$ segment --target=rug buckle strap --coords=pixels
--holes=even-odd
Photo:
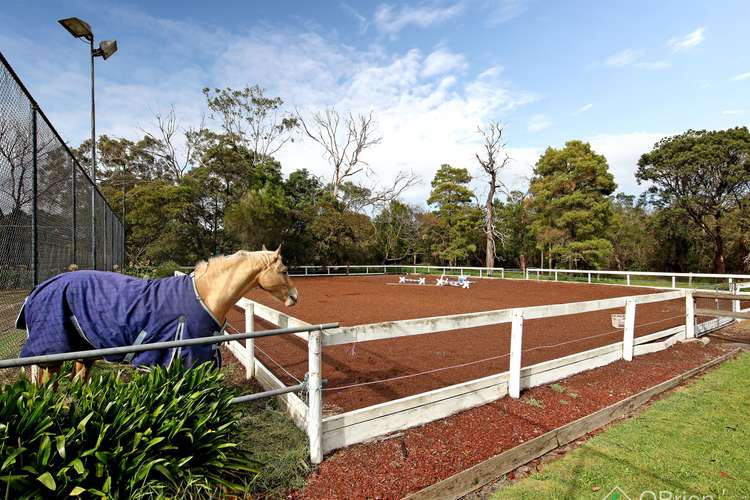
[[[147,330],[141,330],[137,337],[132,345],[135,346],[142,344],[148,334]],[[129,363],[131,362],[135,354],[134,352],[129,352],[124,358],[124,362]]]

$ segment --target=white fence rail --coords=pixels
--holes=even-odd
[[[699,285],[699,281],[714,280],[726,281],[728,286],[740,280],[750,280],[750,274],[687,273],[653,272],[629,271],[601,270],[548,269],[550,268],[527,268],[525,272],[525,279],[531,279],[534,275],[538,280],[545,276],[553,277],[555,281],[567,275],[571,275],[586,276],[588,283],[592,283],[592,277],[617,277],[625,279],[625,284],[629,286],[631,285],[632,278],[664,278],[671,282],[671,288],[678,288],[678,284],[684,284],[683,288],[693,288],[694,281]]]
[[[292,276],[308,276],[367,275],[380,275],[394,273],[433,274],[460,275],[470,275],[482,277],[496,277],[505,278],[506,269],[501,267],[493,268],[465,266],[443,266],[396,264],[373,264],[369,265],[355,265],[307,266],[289,266]],[[521,274],[520,270],[516,271]]]
[[[547,278],[561,281],[579,276],[589,283],[593,283],[598,279],[620,279],[626,286],[646,286],[654,288],[694,288],[707,285],[707,279],[730,289],[732,284],[741,281],[750,282],[750,274],[736,274],[660,272],[572,269],[557,269],[530,267],[524,270],[499,267],[490,268],[475,266],[446,266],[403,264],[367,264],[369,265],[290,266],[293,275],[300,276],[379,275],[399,273],[464,275],[485,278],[538,279]],[[667,285],[659,284],[638,285],[633,283],[634,280],[650,279],[666,280]],[[750,283],[744,283],[745,288],[750,288]]]

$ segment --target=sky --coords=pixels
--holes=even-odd
[[[4,0],[0,16],[0,48],[65,140],[75,147],[90,134],[88,62],[85,45],[71,37],[56,21],[66,17],[78,16],[91,24],[98,40],[116,39],[120,50],[107,61],[97,60],[97,133],[136,139],[155,127],[154,113],[174,109],[183,127],[198,125],[207,114],[202,89],[260,84],[269,96],[280,96],[288,109],[306,116],[330,106],[342,112],[373,113],[382,142],[364,154],[373,174],[360,180],[369,185],[388,182],[400,171],[413,171],[423,182],[403,194],[407,201],[424,205],[435,172],[443,162],[469,169],[480,197],[483,189],[475,154],[481,146],[477,126],[500,120],[511,161],[501,178],[508,188],[526,190],[535,162],[547,147],[562,147],[567,140],[583,139],[607,159],[620,191],[636,195],[645,189],[634,178],[638,158],[663,137],[694,129],[719,129],[750,124],[750,1],[597,1],[467,0],[423,2],[337,1],[329,2],[163,1]],[[303,167],[328,180],[331,171],[319,145],[300,135],[277,155],[286,174]]]

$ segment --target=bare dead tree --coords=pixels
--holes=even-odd
[[[152,153],[164,161],[175,180],[179,180],[198,160],[197,143],[199,132],[205,128],[205,117],[202,117],[199,128],[190,127],[183,130],[177,119],[174,106],[171,106],[169,112],[165,115],[159,112],[153,112],[157,128],[156,134],[144,130],[145,135],[154,141],[155,147]],[[178,145],[180,140],[183,140],[182,147]]]
[[[484,230],[486,239],[486,268],[493,268],[496,255],[496,239],[503,236],[496,226],[494,218],[494,199],[498,189],[507,190],[498,177],[501,170],[506,167],[511,158],[505,152],[506,143],[502,139],[503,126],[497,121],[489,123],[485,128],[478,127],[478,133],[482,136],[483,144],[482,156],[478,152],[475,156],[486,176],[489,189],[485,204],[485,226]]]
[[[32,134],[30,124],[22,123],[3,117],[0,121],[0,172],[3,178],[0,184],[0,189],[6,199],[12,200],[12,205],[8,207],[2,206],[3,212],[10,213],[16,211],[20,211],[23,206],[31,200],[31,190],[29,186],[31,182],[31,174],[33,150]]]
[[[331,180],[331,193],[334,198],[338,198],[341,185],[348,179],[360,173],[370,173],[369,165],[362,159],[362,153],[367,149],[382,142],[382,137],[377,135],[376,126],[372,113],[366,115],[360,114],[355,117],[350,113],[342,118],[334,108],[329,108],[322,112],[315,113],[308,124],[298,112],[298,118],[307,136],[323,147],[325,156],[333,169]]]

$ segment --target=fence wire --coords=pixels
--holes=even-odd
[[[15,73],[4,56],[0,52],[0,358],[9,358],[17,355],[25,338],[24,333],[14,329],[15,320],[25,297],[35,284],[67,270],[72,263],[82,269],[112,270],[115,265],[124,267],[124,238],[122,224]],[[96,262],[94,266],[93,244],[96,240]],[[96,220],[92,225],[92,205]]]

